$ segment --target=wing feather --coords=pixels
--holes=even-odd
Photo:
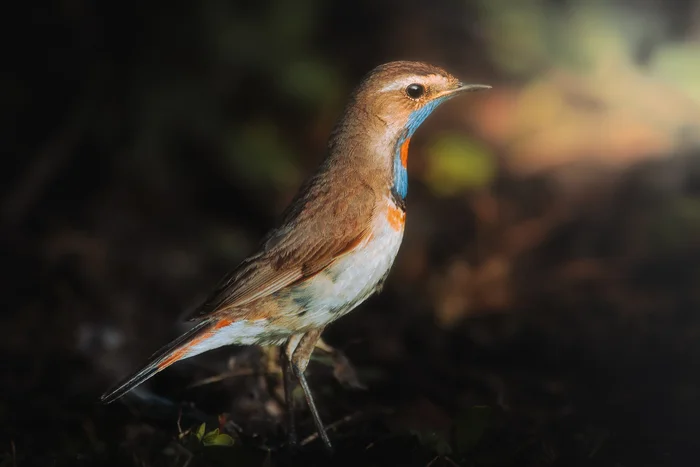
[[[286,213],[282,225],[267,235],[259,252],[243,261],[235,270],[225,276],[208,298],[188,319],[192,320],[204,318],[214,313],[242,308],[261,298],[271,295],[297,282],[310,278],[359,245],[370,233],[370,227],[376,204],[375,192],[365,184],[360,183],[345,197],[332,196],[332,192],[312,179],[311,184],[304,189]]]

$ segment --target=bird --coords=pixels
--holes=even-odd
[[[187,319],[196,322],[192,328],[153,354],[145,365],[101,396],[102,403],[111,403],[156,374],[177,362],[225,345],[246,345],[281,346],[281,364],[286,408],[287,442],[291,447],[297,444],[292,392],[297,382],[301,385],[319,437],[330,451],[332,445],[321,419],[305,375],[311,355],[326,326],[345,315],[381,289],[398,253],[404,232],[408,186],[407,163],[409,144],[416,130],[439,105],[462,93],[491,88],[480,84],[465,84],[443,69],[423,62],[395,61],[377,66],[366,75],[350,96],[346,106],[330,135],[325,157],[316,172],[303,184],[276,226],[262,240],[257,252],[248,257],[223,278],[205,300]]]

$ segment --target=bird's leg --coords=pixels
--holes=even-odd
[[[287,437],[289,448],[295,448],[297,444],[297,438],[295,418],[293,392],[296,382],[294,378],[292,367],[292,356],[296,347],[304,334],[297,334],[290,337],[285,344],[280,356],[283,375],[283,382],[286,411]]]
[[[313,417],[315,425],[320,437],[328,449],[332,451],[332,446],[322,422],[317,409],[309,386],[304,374],[309,362],[312,353],[324,328],[319,328],[305,333],[294,350],[290,361],[292,369],[303,389],[308,405]]]

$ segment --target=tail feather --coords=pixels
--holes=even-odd
[[[100,398],[101,403],[108,404],[120,398],[125,394],[167,367],[187,356],[189,349],[194,345],[210,336],[216,324],[211,320],[206,320],[201,322],[188,331],[154,353],[144,367],[134,373],[103,394]]]

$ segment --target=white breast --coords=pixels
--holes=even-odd
[[[337,261],[323,273],[316,276],[309,284],[309,290],[315,297],[312,308],[308,309],[302,318],[303,325],[314,327],[325,325],[350,311],[372,295],[378,285],[385,277],[391,267],[398,252],[402,240],[404,228],[404,213],[398,210],[393,201],[387,200],[387,208],[379,210],[373,221],[372,234],[366,241]]]

